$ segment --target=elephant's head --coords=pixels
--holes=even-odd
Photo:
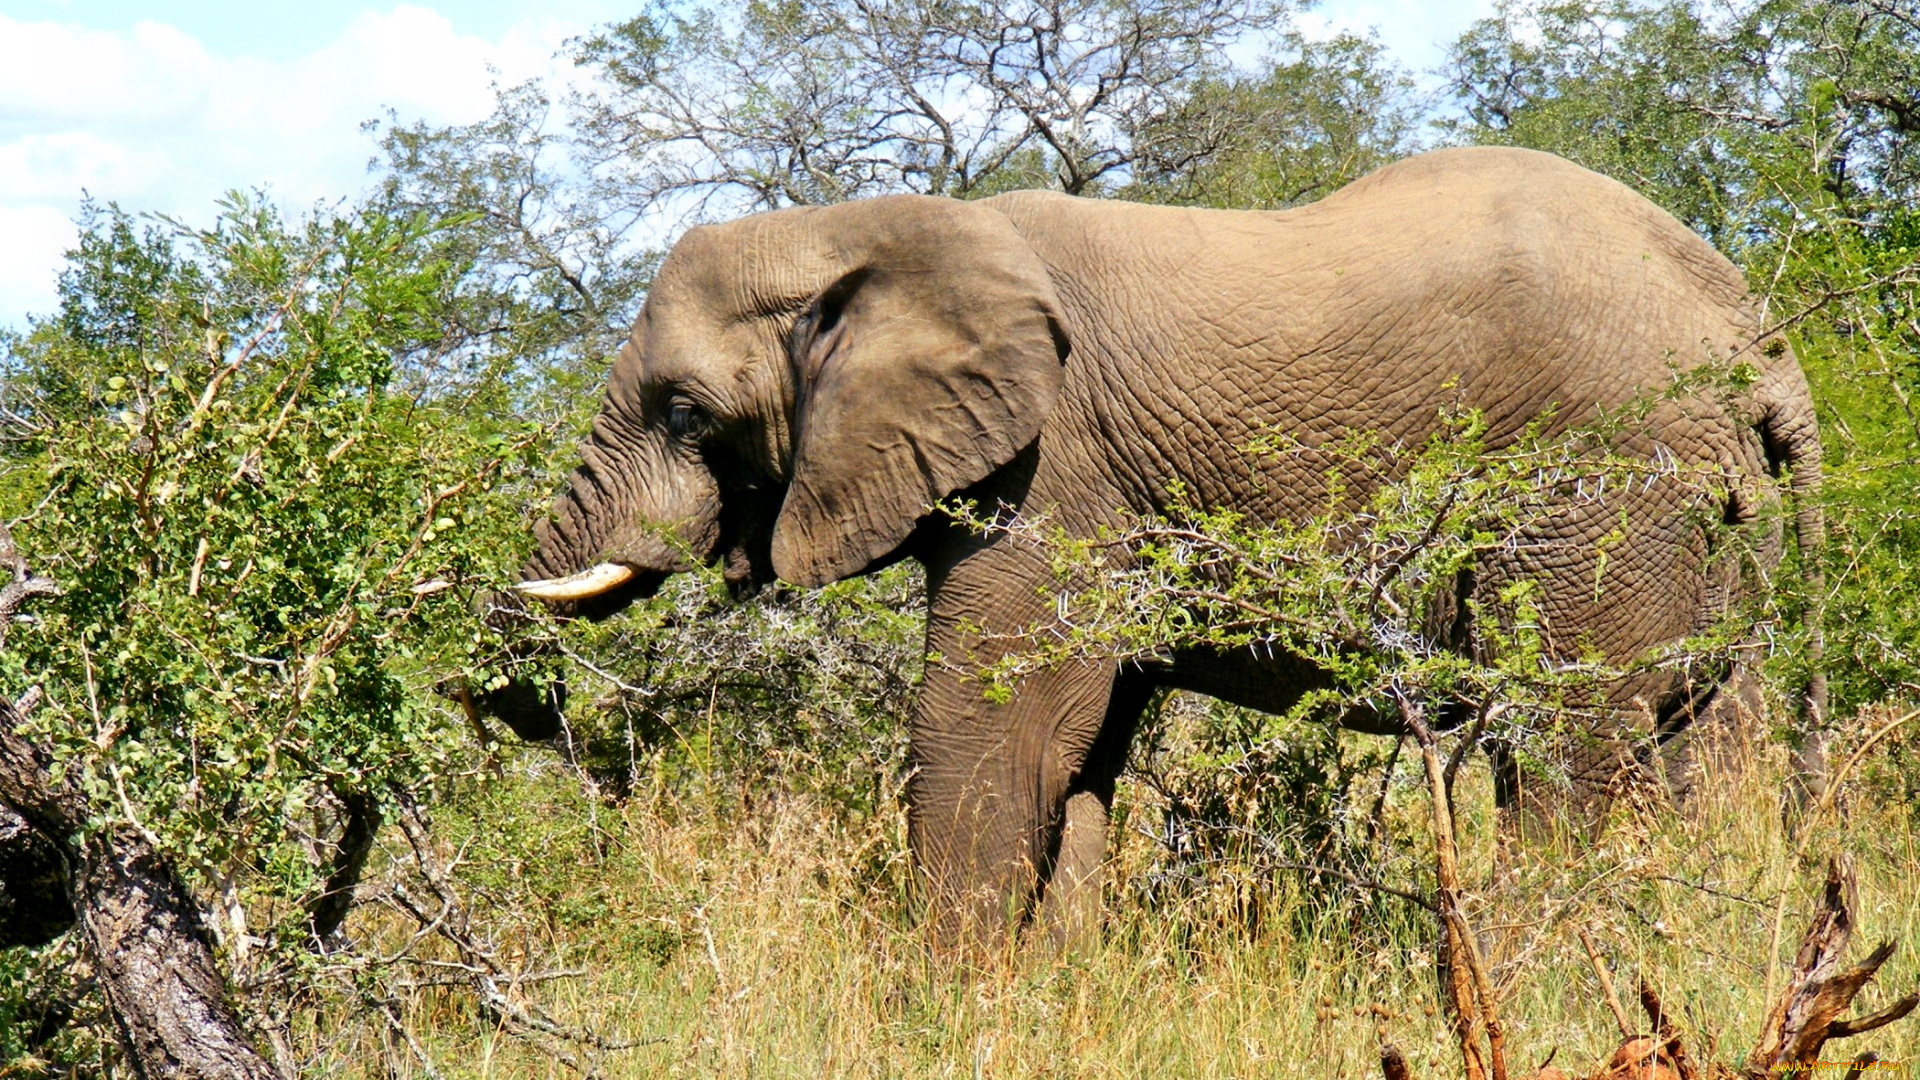
[[[831,207],[782,210],[688,232],[665,261],[613,372],[579,468],[537,531],[537,549],[522,571],[518,592],[583,617],[604,618],[651,592],[667,574],[724,560],[730,580],[745,584],[778,578],[812,586],[858,573],[895,553],[934,503],[1004,466],[1036,438],[1057,397],[1068,347],[1048,271],[1005,216],[990,207],[924,196],[897,196]],[[511,687],[488,703],[512,723],[516,709],[543,707],[539,700]]]

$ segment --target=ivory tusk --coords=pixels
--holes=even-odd
[[[566,577],[523,582],[512,587],[519,593],[547,602],[562,602],[586,599],[603,594],[629,581],[634,575],[632,568],[616,563],[601,563],[589,569]]]

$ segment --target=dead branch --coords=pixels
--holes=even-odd
[[[1839,1017],[1895,950],[1893,942],[1883,943],[1860,964],[1842,970],[1841,962],[1851,935],[1857,900],[1851,859],[1842,853],[1830,861],[1822,900],[1802,943],[1785,990],[1769,1012],[1758,1043],[1741,1071],[1713,1061],[1697,1063],[1686,1050],[1681,1031],[1656,990],[1643,979],[1638,994],[1654,1034],[1635,1035],[1617,1001],[1610,1001],[1624,1038],[1609,1060],[1586,1080],[1769,1080],[1783,1074],[1804,1072],[1821,1060],[1822,1048],[1829,1041],[1880,1029],[1920,1008],[1920,993],[1910,994],[1875,1012],[1854,1018]],[[1456,977],[1449,988],[1469,1077],[1479,1063],[1458,1014],[1475,1005],[1460,990],[1465,980]],[[1390,1044],[1382,1044],[1382,1071],[1387,1080],[1412,1080],[1404,1056]],[[1428,755],[1430,776],[1439,774],[1431,736],[1412,709],[1408,728]],[[1589,935],[1582,929],[1580,938],[1612,999],[1611,980]],[[1853,1058],[1845,1080],[1855,1080],[1880,1058],[1871,1052]],[[1530,1080],[1567,1080],[1566,1074],[1550,1067],[1551,1055]],[[1445,910],[1453,911],[1452,896],[1444,879],[1441,890]],[[1451,921],[1447,922],[1449,959],[1455,955]],[[1443,850],[1438,861],[1445,867],[1452,858]],[[1461,948],[1469,963],[1477,959]],[[1451,850],[1443,838],[1439,846]]]
[[[1461,908],[1457,850],[1446,769],[1439,756],[1435,739],[1418,704],[1401,696],[1399,703],[1402,721],[1420,749],[1427,773],[1435,834],[1436,893],[1447,965],[1447,999],[1468,1080],[1507,1080],[1504,1047],[1504,1035],[1495,1000],[1475,938]],[[1479,1039],[1484,1031],[1486,1045],[1483,1049]]]
[[[1610,974],[1591,937],[1585,928],[1578,929],[1578,935],[1603,990],[1608,1004],[1615,1018],[1622,1037],[1629,1038],[1634,1034],[1625,1012],[1621,1005]]]
[[[1901,1019],[1920,1006],[1920,994],[1909,994],[1881,1011],[1862,1017],[1844,1019],[1840,1016],[1896,949],[1894,941],[1881,944],[1862,963],[1842,970],[1841,964],[1852,933],[1858,894],[1851,857],[1841,853],[1830,860],[1822,900],[1803,939],[1782,995],[1771,1008],[1744,1073],[1755,1080],[1780,1071],[1783,1066],[1807,1065],[1821,1059],[1821,1049],[1828,1040],[1865,1033]]]
[[[1698,1080],[1701,1072],[1685,1051],[1679,1031],[1655,989],[1643,979],[1640,985],[1640,1001],[1650,1020],[1658,1042],[1658,1058],[1681,1080]]]

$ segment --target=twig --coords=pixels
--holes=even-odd
[[[200,589],[201,580],[205,562],[209,551],[209,542],[207,536],[203,535],[198,540],[196,552],[190,568],[188,596],[193,597],[197,596]]]
[[[390,1031],[402,1041],[413,1055],[429,1080],[441,1080],[441,1076],[431,1059],[413,1036],[399,1016],[393,1002],[387,998],[374,998],[373,1002],[382,1016],[386,1021]]]
[[[1402,899],[1435,914],[1440,912],[1438,904],[1433,900],[1419,894],[1380,883],[1334,867],[1282,860],[1268,864],[1277,869],[1334,876],[1354,886]]]
[[[1434,821],[1437,891],[1449,970],[1449,990],[1455,1017],[1455,1028],[1468,1080],[1507,1080],[1504,1052],[1504,1033],[1491,987],[1473,934],[1460,907],[1459,892],[1458,854],[1443,764],[1437,751],[1435,739],[1416,703],[1396,693],[1403,722],[1418,744],[1427,773]],[[1486,1032],[1487,1046],[1484,1055],[1476,1037],[1481,1029]]]
[[[1610,974],[1591,937],[1585,927],[1580,927],[1577,933],[1604,992],[1608,1006],[1614,1015],[1623,1038],[1632,1038],[1634,1034],[1624,1009],[1619,999]]]
[[[542,1045],[542,1049],[578,1072],[590,1074],[598,1068],[532,1035],[544,1035],[597,1051],[618,1051],[641,1045],[641,1041],[608,1039],[590,1031],[568,1029],[544,1015],[537,1007],[518,1003],[499,987],[503,978],[511,985],[519,981],[496,958],[488,946],[472,934],[464,907],[428,832],[424,813],[408,792],[398,788],[392,789],[398,810],[397,821],[415,857],[415,866],[442,909],[431,920],[438,936],[456,948],[469,971],[468,984],[508,1031]],[[396,888],[394,895],[417,921],[425,926],[429,919]]]

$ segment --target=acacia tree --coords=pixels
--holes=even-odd
[[[707,7],[654,6],[641,15],[579,42],[574,57],[599,75],[602,86],[579,98],[583,143],[607,169],[607,197],[645,206],[686,194],[701,208],[714,197],[731,199],[732,209],[818,203],[896,191],[972,196],[985,188],[1053,183],[1070,194],[1098,194],[1154,152],[1153,123],[1188,102],[1201,80],[1231,71],[1225,50],[1243,37],[1277,27],[1286,10],[1270,0],[1157,0],[1123,5],[1084,0],[811,0]]]
[[[1060,589],[1052,620],[1018,629],[1005,657],[979,672],[989,694],[1003,695],[1032,670],[1091,656],[1123,663],[1164,658],[1184,648],[1288,656],[1308,661],[1324,680],[1272,723],[1277,731],[1293,719],[1334,720],[1356,709],[1370,716],[1424,715],[1435,728],[1468,727],[1468,745],[1492,737],[1535,759],[1538,782],[1564,788],[1566,771],[1551,767],[1552,732],[1609,731],[1608,686],[1639,671],[1723,670],[1747,633],[1749,612],[1732,610],[1693,639],[1637,657],[1602,658],[1553,649],[1537,605],[1538,582],[1497,564],[1518,549],[1593,547],[1600,552],[1596,594],[1607,587],[1605,551],[1620,535],[1571,540],[1555,535],[1555,522],[1616,501],[1624,485],[1672,487],[1715,560],[1740,569],[1754,553],[1710,509],[1723,504],[1725,478],[1713,469],[1630,451],[1655,405],[1749,380],[1752,369],[1691,372],[1631,407],[1563,431],[1549,411],[1513,439],[1495,444],[1477,412],[1451,409],[1440,417],[1440,430],[1420,446],[1384,445],[1364,431],[1312,448],[1284,434],[1261,435],[1247,449],[1254,458],[1306,455],[1326,462],[1326,498],[1304,521],[1268,522],[1194,503],[1176,488],[1168,511],[1082,538],[1051,529],[1044,520],[984,518],[969,508],[958,511],[979,529],[1037,546],[1049,555]]]

